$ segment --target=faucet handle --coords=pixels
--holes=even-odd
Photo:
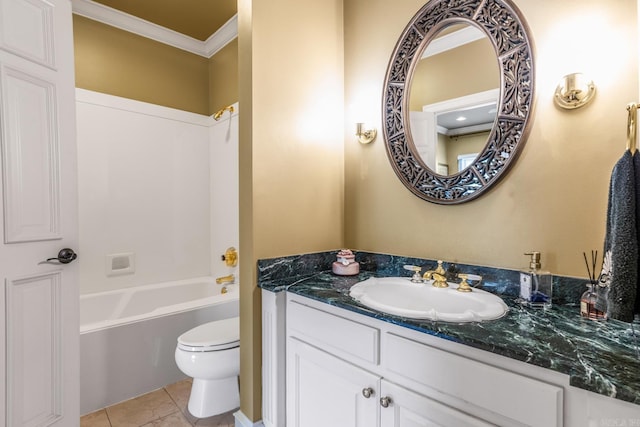
[[[478,286],[482,280],[482,276],[478,275],[465,273],[466,274],[458,273],[457,277],[461,279],[461,281],[457,290],[461,292],[471,292],[472,288]],[[472,287],[468,282],[469,280],[476,282]]]
[[[467,280],[470,280],[478,283],[473,286],[477,286],[478,285],[481,280],[482,282],[483,277],[479,275],[466,273],[466,274],[463,275],[466,276]],[[459,274],[458,276],[460,277],[461,275]]]
[[[413,265],[405,265],[402,267],[406,270],[411,271],[414,273],[411,279],[411,282],[418,283],[424,282],[423,281],[423,280],[421,276],[420,277],[421,267]]]
[[[462,279],[457,289],[456,290],[460,292],[472,292],[472,287],[468,284],[467,279],[469,278],[468,275],[464,274],[458,274],[458,277]]]

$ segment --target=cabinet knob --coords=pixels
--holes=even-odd
[[[380,405],[385,408],[389,407],[389,406],[392,402],[391,398],[390,398],[386,396],[381,398],[380,399]]]
[[[365,387],[362,391],[363,396],[368,399],[369,398],[373,395],[374,395],[374,390],[370,387],[366,388]]]

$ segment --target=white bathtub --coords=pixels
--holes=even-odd
[[[185,378],[175,365],[174,354],[177,337],[189,329],[206,322],[228,318],[239,315],[238,296],[238,285],[217,285],[212,277],[197,278],[84,295],[80,296],[81,413],[85,414],[148,392]],[[228,293],[221,294],[222,286],[227,287]]]

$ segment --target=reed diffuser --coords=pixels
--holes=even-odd
[[[590,264],[584,251],[583,255],[588,274],[589,281],[586,285],[587,289],[582,295],[580,301],[580,312],[581,316],[593,320],[605,320],[605,312],[596,309],[596,305],[598,298],[598,294],[596,287],[598,284],[598,278],[596,276],[596,269],[598,254],[597,249],[594,253],[593,249],[591,252],[591,262]]]

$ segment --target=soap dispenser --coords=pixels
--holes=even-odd
[[[552,277],[550,273],[542,270],[540,262],[541,256],[540,252],[524,253],[532,258],[530,260],[529,268],[520,272],[520,296],[518,300],[521,304],[536,308],[542,308],[546,309],[551,307],[552,301]]]

